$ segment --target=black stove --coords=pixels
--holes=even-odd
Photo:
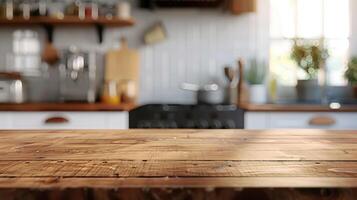
[[[130,111],[129,116],[129,127],[132,128],[157,129],[164,129],[162,128],[171,129],[179,128],[188,129],[244,129],[244,111],[233,105],[186,105],[164,104],[152,104],[150,105],[146,105]]]

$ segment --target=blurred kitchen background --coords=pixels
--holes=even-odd
[[[0,0],[0,100],[4,111],[31,112],[55,112],[55,119],[63,122],[60,111],[88,111],[84,106],[91,103],[90,111],[128,111],[144,105],[144,110],[133,120],[141,122],[140,126],[133,122],[132,127],[155,127],[188,128],[280,128],[301,127],[296,118],[275,125],[269,112],[311,113],[303,127],[323,127],[353,128],[352,121],[357,104],[357,57],[357,26],[355,12],[357,2],[353,0],[149,0],[66,0]],[[167,116],[162,119],[164,110],[200,110],[201,104],[218,113],[221,109],[235,110],[238,114],[231,121],[216,119],[220,114],[207,113],[211,119],[205,119],[186,113],[187,122],[180,126]],[[330,111],[334,114],[337,109],[353,115],[342,117],[346,126],[339,125],[339,118],[326,116]],[[265,125],[256,125],[248,122],[251,117]],[[155,116],[145,116],[154,110],[161,114]],[[154,124],[153,120],[137,119],[143,117],[157,119]],[[198,105],[198,107],[184,107],[188,105]],[[146,107],[154,104],[159,107]],[[13,125],[3,126],[13,128]]]
[[[263,22],[260,26],[256,21],[256,15],[247,13],[240,16],[235,16],[219,7],[205,9],[199,8],[177,9],[143,9],[138,7],[139,1],[130,1],[131,14],[136,22],[134,26],[121,28],[109,27],[103,31],[103,43],[99,44],[96,27],[85,27],[76,25],[68,27],[54,27],[53,44],[57,49],[65,49],[73,45],[83,50],[90,51],[94,50],[104,54],[109,50],[119,47],[120,36],[126,37],[130,47],[138,50],[140,54],[140,86],[139,103],[156,102],[194,103],[194,94],[180,89],[180,84],[187,82],[199,84],[206,84],[215,80],[224,81],[223,67],[227,65],[234,66],[238,57],[254,58],[257,52],[256,38],[258,30],[266,28]],[[0,66],[4,69],[11,69],[11,63],[7,63],[7,55],[13,51],[14,36],[15,30],[31,30],[37,33],[42,47],[46,37],[45,30],[40,26],[20,26],[1,28]],[[52,78],[48,79],[36,81],[33,92],[37,94],[28,101],[58,101],[55,91],[58,86]],[[143,40],[145,31],[158,23],[163,23],[167,32],[167,39],[160,43],[152,45],[144,45]],[[121,1],[112,1],[111,4],[116,5]],[[266,44],[265,51],[269,50]],[[49,91],[52,95],[47,95]],[[106,3],[111,1],[102,1]]]

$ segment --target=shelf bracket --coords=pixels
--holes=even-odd
[[[103,42],[103,35],[104,29],[103,25],[97,24],[95,25],[96,27],[98,38],[98,40],[100,44]]]
[[[53,25],[47,24],[45,24],[43,25],[46,31],[47,37],[48,42],[53,43],[53,37],[54,29]]]

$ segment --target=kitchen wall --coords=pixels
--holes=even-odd
[[[350,47],[350,54],[353,56],[357,56],[357,19],[357,11],[356,13],[357,5],[357,1],[355,0],[350,0],[350,12],[351,18],[350,16],[351,22],[351,30]]]
[[[203,84],[214,82],[225,83],[223,69],[224,65],[235,65],[239,57],[247,58],[252,57],[256,54],[257,28],[256,17],[253,13],[235,16],[218,9],[210,10],[187,9],[183,10],[165,10],[153,11],[134,9],[133,14],[137,22],[136,26],[124,29],[110,28],[106,29],[104,43],[98,47],[96,32],[93,27],[59,27],[55,29],[55,45],[59,48],[64,48],[70,45],[74,44],[86,49],[98,49],[102,51],[119,46],[118,41],[121,36],[126,36],[131,47],[139,49],[141,56],[141,66],[140,103],[156,103],[161,102],[194,103],[194,93],[180,90],[180,84],[184,82]],[[157,45],[145,46],[142,41],[144,31],[158,21],[162,21],[166,26],[168,34],[168,40]],[[6,53],[10,52],[12,47],[12,32],[18,28],[1,28],[0,33],[0,67],[4,68],[6,64]],[[26,27],[38,31],[43,40],[45,35],[41,27]],[[49,84],[42,84],[44,88]]]

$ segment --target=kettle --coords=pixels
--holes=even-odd
[[[201,86],[195,84],[187,83],[183,83],[180,88],[189,91],[196,92],[197,103],[200,104],[222,104],[224,101],[224,91],[216,84],[209,84]]]

